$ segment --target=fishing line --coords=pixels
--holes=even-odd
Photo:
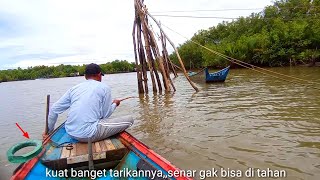
[[[119,100],[120,102],[128,99],[135,98],[140,98],[136,96],[129,96],[131,97],[127,97]]]

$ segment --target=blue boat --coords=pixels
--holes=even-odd
[[[24,179],[29,180],[39,179],[37,180],[48,179],[104,179],[151,179],[154,175],[155,179],[190,179],[184,175],[181,171],[155,152],[132,136],[128,132],[123,132],[117,135],[101,141],[92,143],[91,146],[86,143],[81,143],[69,136],[66,132],[64,124],[61,124],[43,143],[39,141],[42,148],[41,152],[35,157],[20,165],[15,171],[11,179],[18,180]],[[90,147],[92,147],[92,152],[90,152]],[[152,173],[157,173],[156,175]]]
[[[213,73],[209,73],[209,71],[207,67],[198,72],[195,72],[189,71],[188,74],[189,77],[196,81],[196,80],[201,81],[206,80],[204,81],[208,83],[213,82],[223,82],[225,81],[227,76],[229,72],[230,66],[227,67],[219,71]],[[204,77],[199,73],[203,72],[204,70]]]
[[[205,78],[206,82],[223,82],[225,81],[227,76],[229,72],[230,66],[227,67],[219,71],[213,73],[209,73],[209,72],[208,68],[205,68]]]

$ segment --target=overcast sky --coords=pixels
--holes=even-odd
[[[0,69],[5,69],[21,67],[24,68],[37,65],[80,64],[85,64],[93,62],[101,64],[117,59],[123,60],[134,61],[132,40],[132,29],[134,14],[133,0],[117,0],[113,1],[101,0],[0,0]],[[254,12],[261,12],[265,6],[272,4],[271,0],[161,0],[145,0],[145,3],[152,14],[204,16],[223,17],[236,18],[240,16],[247,16]],[[178,18],[157,16],[156,18],[165,25],[189,38],[200,29],[206,29],[215,25],[224,20],[222,19]],[[164,30],[177,46],[187,40],[165,28]],[[167,12],[171,11],[214,10],[218,9],[251,9],[244,11],[208,11],[186,12]],[[153,24],[153,29],[158,29]]]

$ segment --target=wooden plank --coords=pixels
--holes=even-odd
[[[76,156],[87,154],[88,154],[88,150],[87,143],[77,143],[76,146]]]
[[[115,138],[111,139],[112,142],[117,149],[125,148],[125,147],[119,139]]]
[[[77,146],[76,149],[76,156],[87,154],[88,154],[88,144],[86,143],[77,143],[76,146]],[[98,152],[96,150],[95,143],[93,143],[92,146],[92,152],[94,153]]]
[[[110,139],[105,139],[107,140],[104,140],[106,146],[108,150],[108,151],[116,149],[114,145],[112,143]]]
[[[99,141],[99,142],[101,149],[102,152],[106,152],[108,150],[104,142],[105,141]]]
[[[85,154],[83,155],[72,157],[67,158],[67,164],[72,164],[84,162],[88,162],[88,154]],[[106,158],[106,153],[102,152],[104,153],[93,153],[93,160],[107,159]]]
[[[73,144],[72,146],[73,148],[71,150],[70,157],[76,156],[76,146],[77,148],[76,144]]]
[[[96,153],[96,151],[97,153],[96,148],[93,142],[92,143],[92,153]],[[87,148],[88,148],[88,147],[87,146]]]
[[[67,147],[63,147],[62,150],[60,158],[61,159],[70,157],[70,155],[71,151],[67,149],[65,148]]]
[[[94,145],[97,153],[100,153],[101,152],[101,148],[99,142],[95,142]]]

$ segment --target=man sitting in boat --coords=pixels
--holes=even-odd
[[[101,140],[123,131],[132,125],[134,121],[131,116],[125,116],[118,118],[109,118],[113,112],[120,104],[120,100],[112,100],[110,87],[103,83],[101,83],[102,76],[104,76],[99,65],[93,63],[86,66],[85,73],[86,81],[83,82],[71,88],[50,108],[48,124],[49,133],[53,131],[58,115],[70,108],[65,125],[66,132],[72,137],[83,142],[88,142],[89,138],[93,141],[92,142]]]

